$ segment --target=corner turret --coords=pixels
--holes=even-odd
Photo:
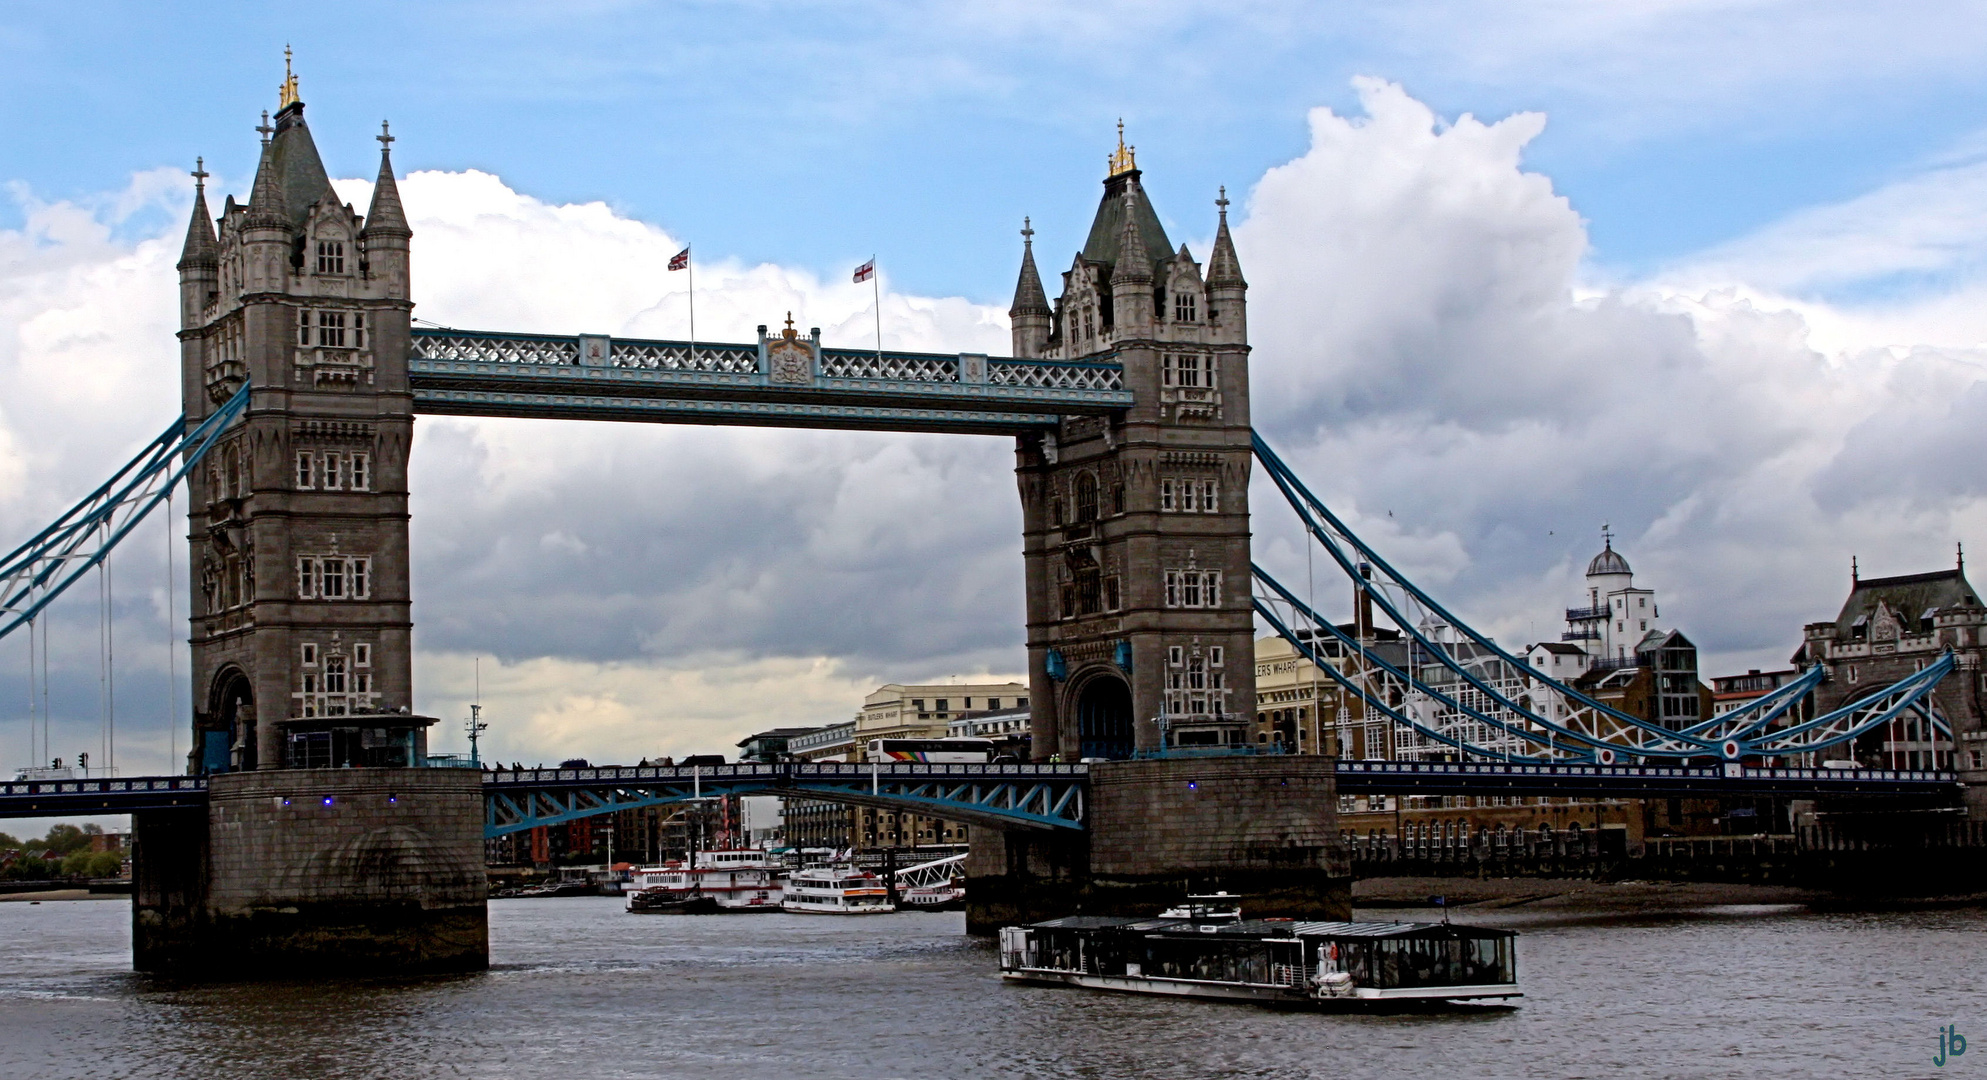
[[[1032,253],[1032,226],[1029,218],[1024,218],[1024,227],[1021,233],[1024,239],[1024,253],[1013,304],[1009,311],[1014,356],[1026,358],[1043,357],[1051,332],[1053,316]]]
[[[409,243],[412,233],[406,219],[394,176],[390,156],[390,145],[393,140],[387,122],[383,120],[380,135],[375,137],[382,145],[380,167],[360,238],[365,254],[369,275],[385,283],[388,297],[405,300],[409,295]]]
[[[1142,237],[1138,219],[1138,187],[1135,178],[1127,184],[1123,197],[1124,213],[1116,245],[1116,258],[1110,277],[1115,339],[1148,337],[1153,314],[1153,264]]]
[[[1216,328],[1217,340],[1226,343],[1238,344],[1247,342],[1246,311],[1247,284],[1242,275],[1227,219],[1228,200],[1223,185],[1216,203],[1219,213],[1217,236],[1210,257],[1206,280],[1209,302],[1208,318]]]
[[[196,168],[191,174],[196,180],[195,200],[181,257],[176,267],[180,274],[182,307],[181,312],[181,328],[191,328],[202,325],[204,308],[218,295],[219,255],[213,222],[204,195],[204,181],[209,175],[204,169],[204,158],[196,158]]]

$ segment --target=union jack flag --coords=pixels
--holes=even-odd
[[[875,272],[875,258],[855,268],[853,276],[853,283],[861,283],[873,277]]]
[[[690,248],[686,247],[670,259],[667,265],[668,270],[673,271],[686,269],[690,259]]]

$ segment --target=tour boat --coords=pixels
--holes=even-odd
[[[788,912],[857,915],[889,913],[896,910],[884,881],[874,874],[848,866],[821,866],[796,871],[789,880],[782,905]]]
[[[1521,995],[1516,980],[1515,932],[1444,924],[1175,919],[1076,916],[1001,929],[1001,970],[1006,980],[1127,992],[1339,1010],[1509,1003]]]
[[[1165,909],[1159,917],[1165,919],[1182,919],[1209,922],[1241,922],[1240,897],[1223,891],[1210,894],[1189,895],[1186,903]]]
[[[941,884],[906,887],[900,891],[900,903],[904,910],[937,911],[964,910],[966,892],[962,882],[955,880]]]
[[[694,852],[694,864],[673,862],[657,867],[642,867],[632,870],[627,906],[629,912],[695,914],[780,911],[784,891],[781,881],[782,868],[762,850]]]
[[[960,852],[896,871],[900,908],[906,910],[935,911],[963,910],[965,904],[965,890],[962,872],[968,853]]]

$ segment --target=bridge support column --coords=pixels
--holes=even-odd
[[[1247,916],[1345,920],[1350,915],[1351,867],[1338,835],[1336,786],[1332,758],[1268,756],[1110,762],[1091,765],[1085,836],[975,832],[967,866],[968,931],[987,935],[1003,925],[1075,914],[1152,915],[1192,893],[1223,890],[1240,895]]]
[[[135,825],[133,932],[136,969],[194,976],[428,973],[482,969],[488,962],[486,892],[483,868],[481,775],[477,770],[382,768],[270,770],[214,776],[207,813],[163,811],[138,815]]]

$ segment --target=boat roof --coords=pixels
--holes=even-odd
[[[1188,919],[1076,915],[1029,925],[1037,929],[1112,930],[1139,933],[1193,934],[1197,936],[1257,938],[1274,937],[1377,938],[1432,938],[1436,939],[1516,937],[1512,930],[1439,923],[1375,922],[1305,922],[1254,920],[1211,922]]]

